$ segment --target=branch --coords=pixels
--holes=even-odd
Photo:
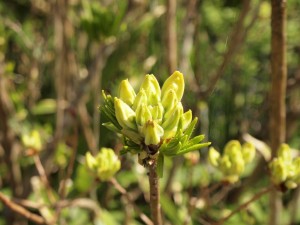
[[[121,186],[115,178],[112,178],[110,181],[114,186],[128,201],[133,206],[135,211],[139,214],[139,216],[143,221],[146,225],[153,225],[153,223],[145,214],[141,212],[139,208],[134,204],[132,199],[128,192]]]
[[[216,225],[221,225],[226,221],[232,217],[234,215],[242,210],[246,208],[253,202],[259,199],[260,198],[264,195],[268,193],[275,188],[272,186],[271,186],[264,189],[260,192],[256,194],[250,199],[246,202],[244,203],[234,210],[228,215],[215,224]]]
[[[52,189],[47,177],[47,175],[42,163],[39,157],[39,155],[35,154],[33,157],[36,168],[40,177],[40,178],[45,186],[48,197],[51,203],[53,203],[57,200],[56,199],[52,191]]]
[[[177,66],[177,42],[176,23],[176,0],[167,0],[167,27],[166,26],[167,32],[167,59],[168,69],[168,73],[171,74],[176,70]]]
[[[151,210],[152,218],[154,225],[162,225],[161,210],[160,200],[159,183],[159,178],[156,170],[157,166],[157,160],[155,159],[151,160],[150,160],[147,166],[149,170],[149,176],[150,196],[150,206]]]
[[[44,218],[40,216],[33,213],[32,213],[23,207],[17,204],[12,201],[2,193],[0,191],[0,201],[13,211],[36,223],[39,224],[47,224]]]
[[[228,45],[228,48],[226,52],[223,57],[223,60],[221,64],[218,68],[210,81],[210,82],[207,89],[201,93],[204,96],[208,96],[214,89],[217,83],[217,82],[223,74],[225,70],[225,69],[230,62],[240,46],[243,40],[243,32],[245,28],[243,26],[245,19],[248,14],[250,10],[250,0],[244,0],[243,3],[242,10],[240,14],[239,18],[233,29],[233,30],[229,39],[230,41]]]

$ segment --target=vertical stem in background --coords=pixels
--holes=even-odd
[[[55,53],[56,57],[54,69],[54,77],[57,95],[57,100],[56,123],[55,139],[59,141],[62,138],[63,134],[65,117],[64,110],[66,107],[67,83],[68,69],[67,44],[65,28],[66,23],[67,9],[67,0],[58,0],[53,3],[54,25],[54,39]]]
[[[287,74],[286,57],[286,47],[285,43],[286,39],[285,35],[286,21],[286,0],[272,0],[271,3],[272,7],[271,28],[272,37],[271,38],[271,76],[272,78],[270,98],[270,141],[272,152],[272,157],[276,156],[278,147],[281,143],[285,142],[286,130],[286,110],[285,106]],[[280,213],[282,206],[280,193],[276,192],[276,190],[273,190],[270,195],[270,212],[269,225],[280,225]]]
[[[160,200],[159,183],[159,178],[156,170],[157,166],[157,161],[155,160],[153,160],[148,163],[149,175],[150,196],[150,205],[152,217],[152,222],[153,220],[154,225],[162,225],[161,210]]]
[[[167,0],[167,60],[168,70],[169,74],[171,74],[176,70],[177,66],[177,42],[176,23],[176,0]]]

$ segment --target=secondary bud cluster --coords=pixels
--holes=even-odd
[[[23,134],[21,138],[23,144],[29,151],[29,149],[35,152],[40,152],[42,149],[42,140],[40,134],[38,130],[32,130],[31,132]]]
[[[290,147],[286,144],[282,144],[279,149],[278,152],[278,156],[272,160],[269,164],[269,168],[271,173],[271,178],[274,184],[280,187],[284,186],[285,188],[290,189],[296,188],[297,186],[300,182],[300,157],[293,158],[292,156]]]
[[[209,149],[209,153],[208,157],[209,161],[213,166],[217,168],[222,172],[224,177],[223,180],[230,183],[234,183],[238,181],[240,176],[244,170],[246,165],[254,159],[255,155],[255,148],[251,143],[246,143],[242,145],[236,140],[232,140],[226,144],[222,157],[219,152],[212,147]]]
[[[190,139],[194,127],[197,121],[196,117],[192,122],[192,114],[191,110],[184,112],[181,101],[184,91],[185,86],[183,74],[177,71],[166,79],[161,89],[155,75],[146,75],[137,93],[134,90],[127,79],[122,81],[119,87],[119,97],[114,97],[107,95],[103,92],[104,99],[104,103],[101,108],[103,113],[107,116],[110,122],[102,124],[108,128],[123,135],[125,139],[125,144],[123,152],[140,153],[146,149],[146,158],[150,155],[154,155],[158,153],[169,156],[183,154],[190,151],[197,150],[203,146],[207,146],[211,143],[198,144],[204,139],[203,135]]]
[[[85,164],[88,169],[93,172],[95,176],[99,178],[100,180],[104,181],[108,180],[113,177],[113,176],[120,168],[120,161],[117,156],[112,149],[108,148],[101,148],[99,152],[95,157],[91,155],[90,151],[86,153],[86,164]]]

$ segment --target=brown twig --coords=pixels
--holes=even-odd
[[[234,210],[228,215],[216,223],[214,224],[217,225],[221,225],[226,221],[232,217],[234,215],[242,210],[246,208],[253,202],[257,200],[263,196],[264,195],[268,193],[275,188],[273,186],[269,186],[253,196],[253,197],[244,203],[242,204]]]
[[[272,157],[276,157],[279,146],[286,141],[286,94],[287,74],[286,39],[286,19],[287,15],[286,10],[286,0],[272,0],[271,3],[271,77],[270,100],[269,104],[270,108],[269,114],[270,144],[272,151]],[[282,208],[281,195],[273,189],[269,201],[270,208],[269,221],[269,225],[278,225],[280,224]]]
[[[48,180],[46,172],[43,166],[39,156],[40,155],[36,154],[32,156],[34,157],[33,158],[35,163],[36,168],[41,179],[45,186],[49,200],[50,200],[50,202],[54,203],[56,200],[55,196],[53,194],[52,189]]]
[[[125,196],[125,197],[128,201],[133,206],[135,211],[139,214],[139,216],[143,221],[146,225],[153,225],[153,222],[149,219],[151,218],[147,217],[144,213],[143,214],[140,210],[134,203],[131,197],[127,191],[121,186],[115,178],[112,178],[110,181],[114,186],[121,194]]]
[[[12,201],[2,193],[0,191],[0,201],[13,211],[36,223],[37,224],[47,224],[44,218],[40,216],[33,213],[32,213],[23,207],[17,204]]]
[[[167,0],[167,10],[166,14],[167,18],[167,28],[166,26],[167,34],[167,56],[168,70],[169,74],[171,74],[176,70],[177,66],[177,43],[176,24],[176,0]]]
[[[94,137],[93,132],[90,126],[91,122],[91,120],[90,115],[89,115],[85,105],[84,104],[80,102],[78,105],[78,113],[80,121],[80,125],[83,131],[84,137],[85,135],[86,142],[88,146],[90,151],[94,154],[96,154],[95,150],[96,148],[96,141]]]
[[[71,200],[64,199],[66,200],[62,200],[57,203],[56,207],[62,209],[60,208],[73,207],[79,207],[88,209],[94,212],[94,213],[97,217],[100,213],[101,209],[96,202],[90,199],[86,198],[79,198]]]
[[[75,118],[73,118],[74,123],[72,124],[73,126],[73,131],[70,141],[71,150],[72,152],[67,169],[66,175],[62,181],[61,187],[59,191],[60,197],[61,199],[65,198],[66,194],[66,184],[68,180],[72,175],[76,159],[78,143],[78,127],[77,122]],[[69,116],[71,117],[75,115],[72,115],[72,112],[69,112],[70,115]]]
[[[235,54],[240,46],[243,40],[243,32],[244,28],[243,25],[246,18],[250,10],[250,4],[251,0],[244,0],[243,3],[242,10],[235,26],[233,30],[229,39],[229,42],[227,50],[224,55],[223,57],[223,61],[222,62],[211,79],[207,89],[201,93],[205,97],[212,93],[217,83],[217,82],[223,74],[227,66],[232,59]]]
[[[159,178],[156,170],[157,168],[157,160],[155,159],[151,160],[150,160],[147,166],[148,166],[149,172],[149,176],[150,196],[150,205],[152,217],[152,222],[153,220],[154,225],[162,225],[161,210],[160,199],[159,182]]]

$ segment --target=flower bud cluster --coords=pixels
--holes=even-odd
[[[167,139],[173,137],[176,133],[179,120],[183,122],[186,127],[191,122],[192,116],[190,111],[183,113],[183,108],[180,101],[182,97],[184,89],[184,83],[183,74],[176,72],[168,78],[161,89],[157,80],[154,75],[146,75],[137,95],[128,80],[123,80],[120,85],[119,90],[119,97],[114,97],[114,105],[116,118],[122,129],[122,133],[138,144],[144,141],[145,145],[158,145],[162,139]]]
[[[30,149],[34,151],[35,152],[40,152],[42,149],[42,140],[40,134],[38,130],[33,130],[29,133],[26,133],[22,135],[21,139],[24,146],[28,149]]]
[[[282,144],[278,150],[278,156],[272,160],[269,164],[270,174],[271,172],[271,178],[274,184],[281,188],[283,187],[289,189],[293,189],[297,187],[300,182],[300,157],[297,157],[293,159],[290,147],[286,144]]]
[[[211,144],[207,143],[198,144],[205,138],[202,134],[191,139],[191,134],[197,121],[197,117],[192,121],[192,114],[191,110],[184,112],[181,101],[184,91],[185,86],[183,74],[176,70],[164,83],[161,89],[155,75],[146,75],[137,94],[127,79],[121,82],[119,88],[119,97],[114,97],[107,95],[103,92],[104,99],[104,103],[101,108],[102,111],[110,121],[102,125],[112,130],[123,135],[125,145],[122,153],[130,152],[139,154],[143,157],[139,161],[143,161],[149,157],[157,156],[160,154],[167,156],[173,156],[183,154]]]
[[[223,176],[223,180],[230,183],[234,183],[238,181],[240,176],[243,172],[245,170],[245,166],[253,160],[255,156],[255,147],[250,143],[246,143],[242,145],[236,140],[232,140],[225,145],[224,151],[222,155],[212,147],[209,149],[208,158],[210,164],[217,168],[222,172]]]
[[[112,149],[108,148],[101,148],[99,152],[95,157],[91,155],[90,151],[86,153],[86,164],[85,164],[88,169],[93,172],[95,176],[99,178],[100,180],[105,181],[111,179],[114,175],[120,168],[120,161],[117,156]]]

